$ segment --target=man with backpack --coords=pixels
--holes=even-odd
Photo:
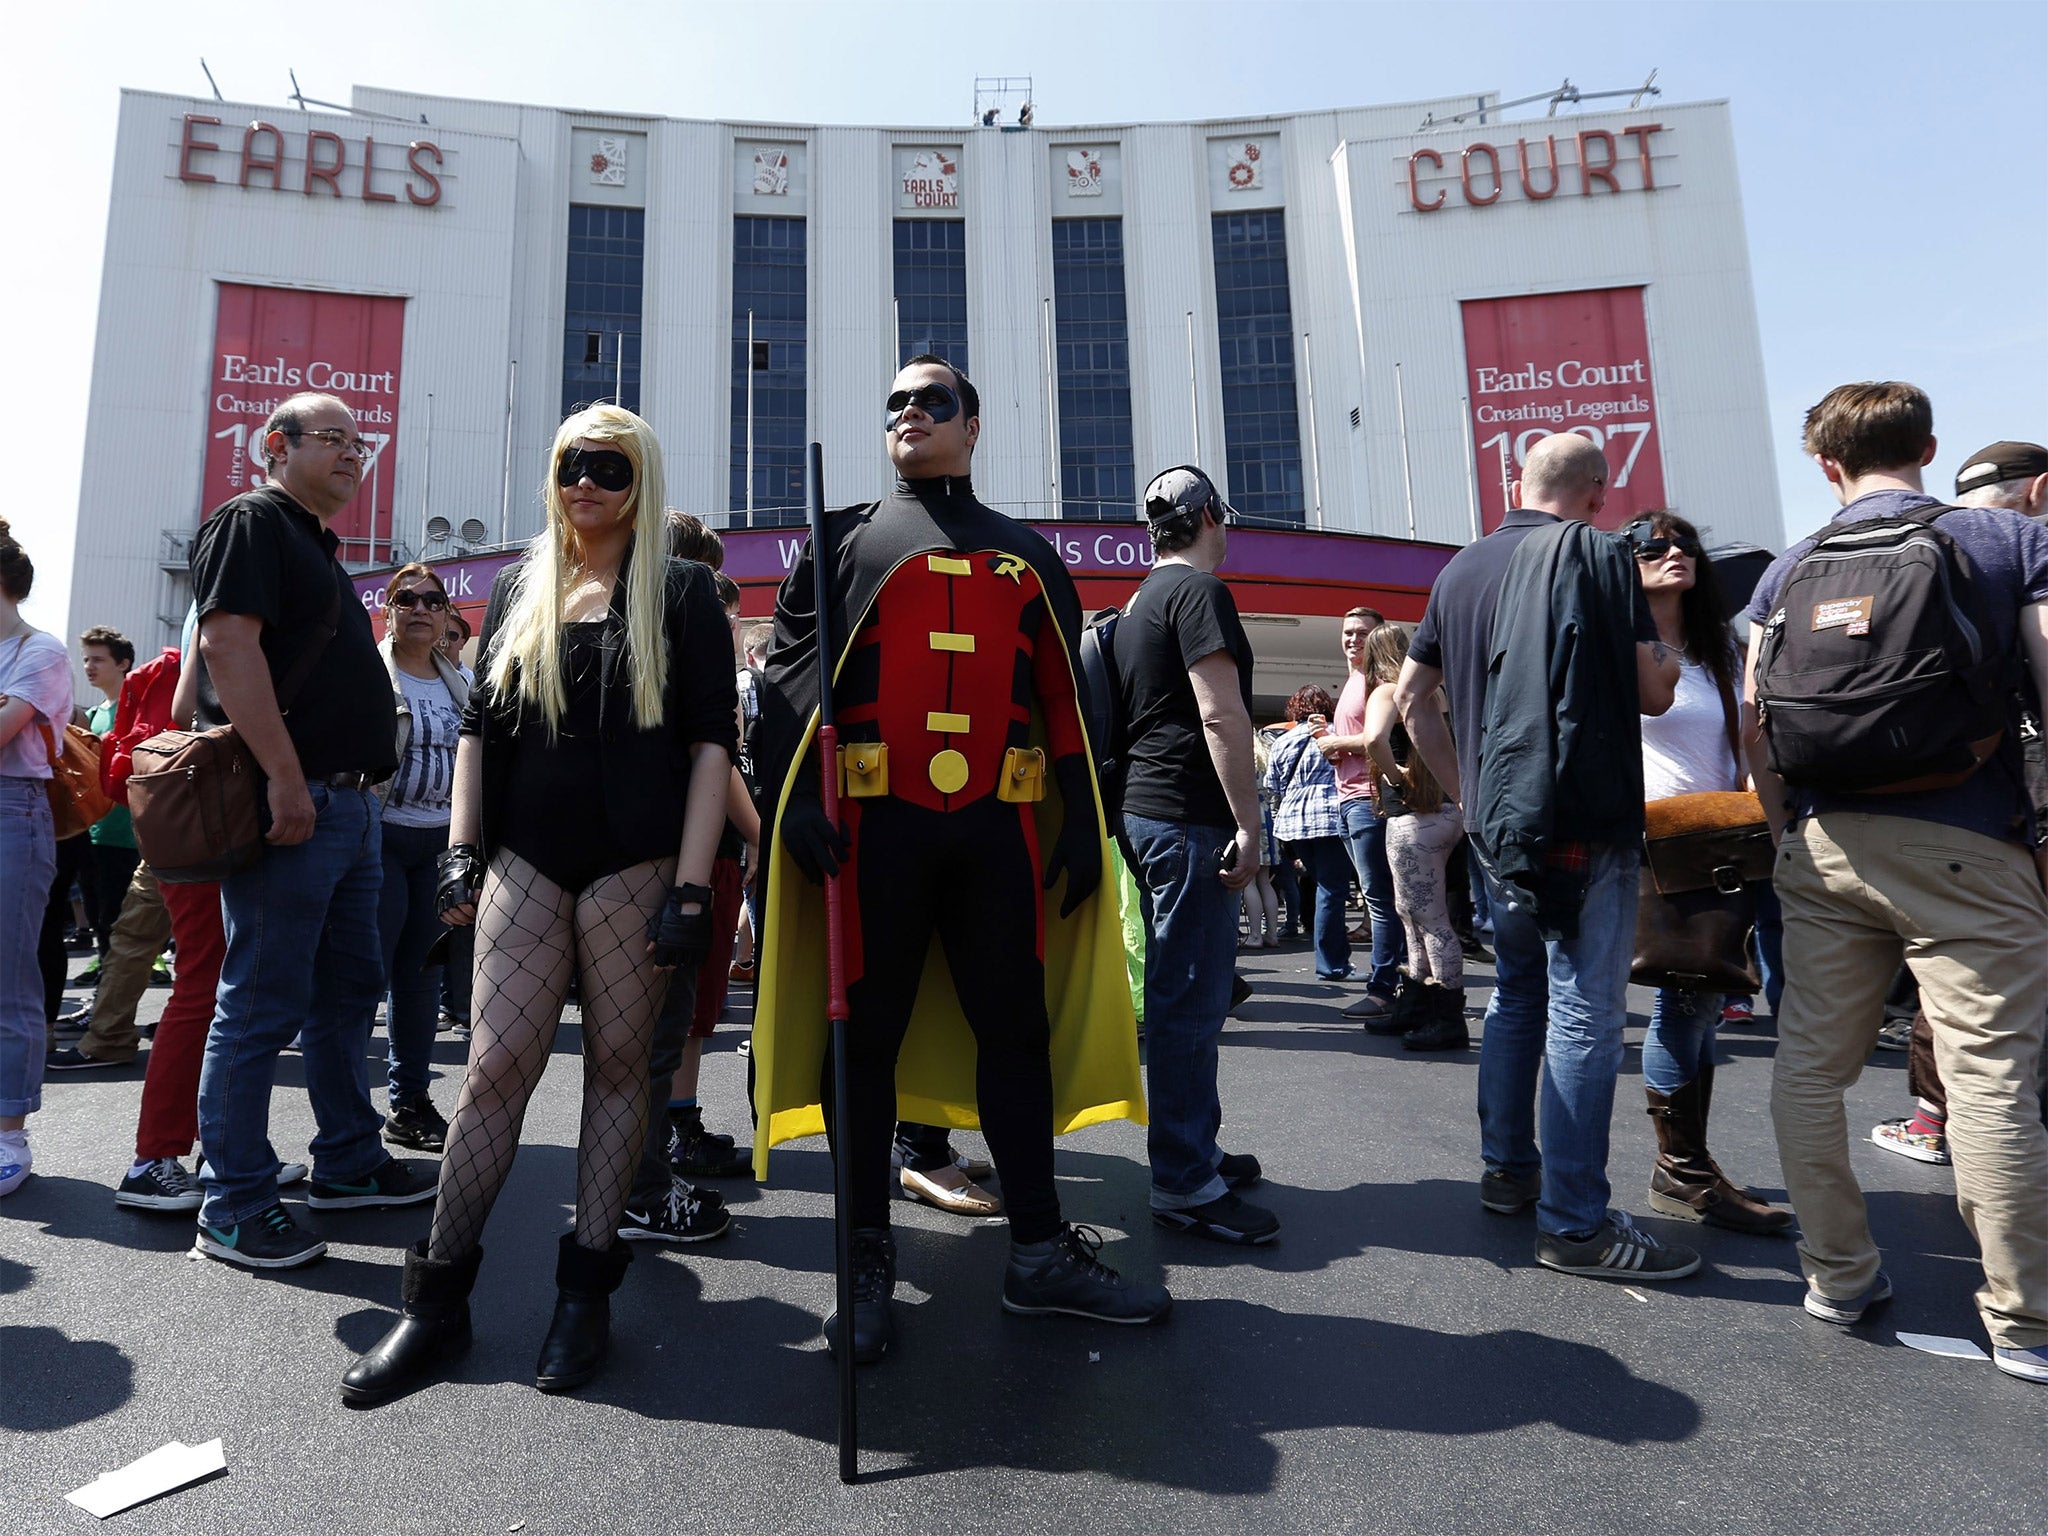
[[[1799,1221],[1808,1313],[1850,1326],[1891,1295],[1850,1160],[1844,1096],[1877,1038],[1886,988],[1902,957],[1919,982],[1949,1100],[1948,1132],[1962,1217],[1980,1243],[1986,1280],[1976,1297],[2001,1372],[2048,1383],[2048,1140],[2037,1102],[2048,976],[2048,912],[2021,763],[2019,720],[2027,672],[2048,677],[2048,527],[2002,510],[1946,509],[1922,489],[1922,470],[1936,452],[1929,398],[1911,385],[1888,382],[1838,386],[1806,415],[1803,440],[1844,507],[1826,530],[1795,545],[1769,567],[1753,596],[1745,715],[1754,777],[1779,847],[1773,878],[1785,912],[1785,987],[1771,1105],[1787,1189]]]

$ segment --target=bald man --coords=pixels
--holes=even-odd
[[[1485,1017],[1478,1081],[1483,1171],[1478,1193],[1485,1209],[1508,1216],[1536,1206],[1536,1262],[1566,1273],[1627,1280],[1670,1280],[1697,1270],[1697,1253],[1657,1241],[1610,1207],[1606,1163],[1635,917],[1641,823],[1638,788],[1635,835],[1568,845],[1586,885],[1574,937],[1547,938],[1529,909],[1512,903],[1489,869],[1488,892],[1496,921],[1497,983]],[[1678,657],[1662,644],[1626,551],[1597,535],[1591,540],[1553,531],[1562,523],[1592,523],[1604,506],[1609,470],[1603,453],[1585,437],[1565,432],[1544,438],[1529,452],[1501,527],[1453,557],[1438,577],[1397,686],[1395,701],[1417,750],[1473,826],[1496,610],[1519,549],[1534,535],[1559,544],[1559,563],[1575,561],[1589,588],[1627,594],[1592,619],[1619,627],[1608,639],[1622,647],[1633,634],[1635,697],[1612,701],[1617,717],[1661,713],[1670,707],[1678,679]],[[1447,692],[1455,741],[1430,701],[1439,685]],[[1536,1103],[1540,1076],[1543,1096],[1539,1148]]]

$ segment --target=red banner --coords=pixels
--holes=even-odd
[[[393,526],[399,391],[405,301],[401,299],[220,283],[210,385],[209,429],[201,513],[264,481],[260,429],[273,408],[292,393],[309,390],[335,394],[355,412],[359,431],[372,447],[357,497],[329,525],[342,541],[342,559],[367,562],[388,556]]]
[[[1471,301],[1462,304],[1471,417],[1483,530],[1496,529],[1508,507],[1507,482],[1518,477],[1529,449],[1544,436],[1573,430],[1604,449],[1610,469],[1607,499],[1597,525],[1615,529],[1643,511],[1666,506],[1642,288],[1630,287]]]

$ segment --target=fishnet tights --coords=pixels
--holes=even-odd
[[[645,1133],[652,1028],[669,979],[647,961],[645,925],[673,883],[674,860],[647,862],[599,879],[579,893],[567,892],[513,852],[501,849],[491,861],[478,906],[473,1038],[470,1059],[446,1143],[429,1243],[430,1258],[449,1261],[474,1249],[517,1152],[526,1107],[550,1056],[573,962],[579,964],[585,1085],[577,1166],[576,1242],[595,1251],[611,1248]]]

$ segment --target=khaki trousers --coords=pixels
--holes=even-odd
[[[142,994],[147,987],[156,960],[171,937],[173,928],[156,880],[147,865],[139,864],[130,882],[111,935],[94,998],[89,1030],[77,1045],[81,1053],[97,1061],[129,1062],[137,1055],[140,1044],[134,1020]]]
[[[1785,985],[1772,1090],[1772,1112],[1786,1186],[1801,1227],[1800,1256],[1809,1283],[1827,1297],[1850,1299],[1870,1285],[1880,1264],[1852,1167],[1843,1093],[1858,1079],[1881,1023],[1884,995],[1901,957],[1917,979],[1949,1105],[1948,1134],[1961,1215],[1980,1246],[1986,1280],[1975,1296],[1992,1343],[2012,1349],[2048,1345],[2048,1131],[2040,1121],[2039,1084],[2048,980],[2048,906],[2029,852],[2014,844],[1916,819],[1855,813],[1810,817],[1787,830],[1773,874],[1785,915]]]

